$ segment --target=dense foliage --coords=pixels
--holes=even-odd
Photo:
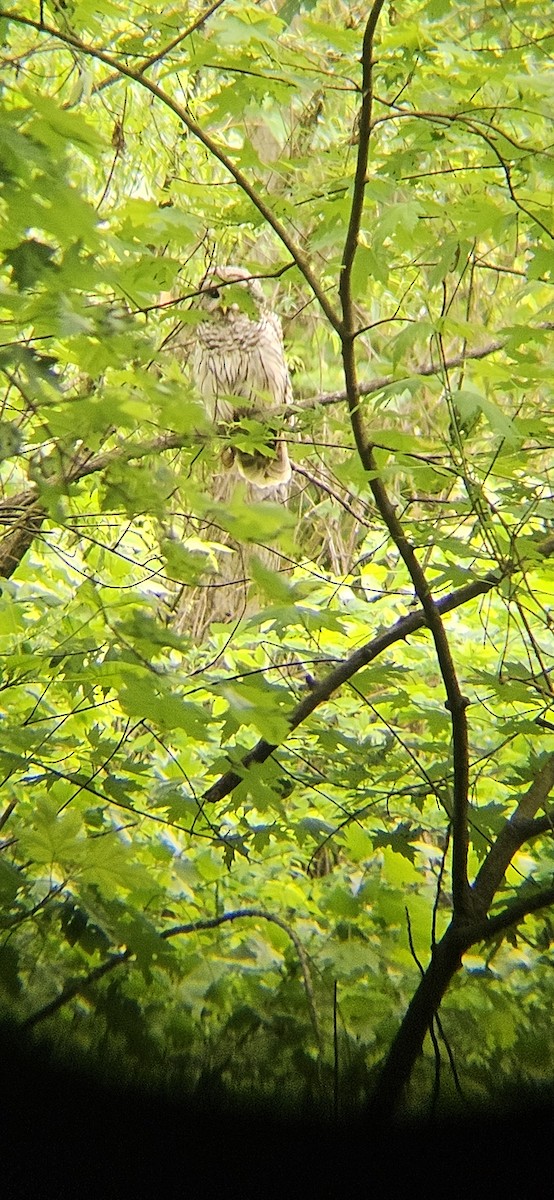
[[[547,0],[470,4],[461,0],[410,0],[372,7],[332,0],[174,5],[69,0],[44,6],[25,1],[0,16],[3,103],[0,116],[1,640],[2,693],[0,982],[3,1012],[60,1047],[194,1089],[223,1088],[242,1101],[259,1096],[341,1112],[368,1099],[392,1109],[408,1081],[408,1103],[417,1109],[458,1092],[468,1100],[489,1096],[507,1079],[539,1084],[548,1077],[552,879],[552,631],[551,532],[553,179],[554,34]],[[295,470],[288,504],[250,503],[240,482],[225,502],[218,492],[222,431],[211,428],[187,371],[199,283],[212,260],[247,265],[282,316],[295,396],[294,423],[281,414]],[[233,621],[217,620],[218,583],[238,590]],[[264,425],[254,419],[233,433],[243,446],[264,444]],[[233,584],[221,583],[229,555],[241,565]]]

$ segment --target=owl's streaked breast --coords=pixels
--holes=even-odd
[[[215,424],[240,424],[246,415],[253,415],[268,423],[267,450],[255,447],[251,451],[243,446],[224,446],[220,459],[227,470],[234,467],[253,489],[263,490],[264,495],[282,499],[282,494],[291,477],[291,467],[286,442],[277,431],[282,422],[282,414],[275,419],[272,414],[292,399],[292,390],[285,358],[281,326],[278,316],[267,307],[259,281],[237,266],[224,266],[209,270],[200,287],[200,305],[207,315],[196,328],[196,338],[191,363],[198,388],[210,417]],[[247,294],[248,314],[243,309],[239,287]]]
[[[289,398],[290,383],[284,357],[280,322],[273,313],[264,314],[259,321],[251,321],[244,313],[230,311],[220,319],[202,323],[196,328],[197,340],[192,363],[197,383],[212,419],[230,422],[237,413],[251,407],[259,409],[278,407]],[[227,400],[228,395],[249,401],[247,406],[234,405]]]

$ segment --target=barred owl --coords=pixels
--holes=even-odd
[[[290,379],[284,355],[282,332],[279,317],[267,307],[260,283],[245,271],[233,265],[210,269],[202,282],[200,304],[209,317],[196,327],[196,342],[192,358],[192,367],[196,383],[212,421],[229,424],[247,415],[266,420],[272,411],[291,401],[292,395]],[[268,440],[267,453],[257,450],[252,453],[226,446],[221,459],[228,468],[234,463],[243,477],[260,488],[271,488],[289,481],[291,468],[286,444],[278,436]],[[247,290],[244,307],[236,302],[236,285]]]

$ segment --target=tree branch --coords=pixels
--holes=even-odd
[[[451,924],[441,940],[433,948],[431,960],[420,981],[388,1053],[368,1108],[370,1122],[387,1123],[395,1113],[401,1100],[405,1086],[421,1053],[424,1040],[451,980],[461,966],[463,953],[470,945]]]
[[[523,151],[527,154],[552,156],[548,149],[518,142],[505,131],[486,120],[486,131],[480,127],[480,122],[473,116],[467,116],[463,112],[445,113],[429,111],[418,111],[412,108],[403,108],[379,96],[379,102],[394,111],[393,118],[385,117],[378,120],[396,119],[405,117],[410,120],[419,119],[447,126],[460,123],[476,137],[484,141],[492,152],[505,177],[508,193],[515,207],[540,228],[554,242],[554,234],[538,215],[524,205],[517,196],[512,182],[510,166],[501,154],[493,138],[501,137],[518,151]]]
[[[462,916],[467,913],[469,901],[467,862],[469,843],[468,818],[469,758],[466,708],[469,701],[462,695],[439,609],[432,595],[424,572],[397,516],[381,478],[371,444],[365,430],[359,403],[355,348],[355,327],[351,288],[351,275],[357,244],[362,213],[369,151],[372,103],[373,39],[382,6],[381,0],[375,0],[365,31],[362,64],[362,105],[360,113],[358,156],[351,216],[344,249],[339,290],[342,306],[341,345],[348,407],[355,442],[360,460],[368,475],[369,484],[379,513],[405,564],[432,635],[447,698],[446,704],[451,716],[453,750],[452,884],[455,912]]]
[[[554,904],[554,885],[539,890],[535,894],[519,897],[509,904],[499,913],[488,918],[481,926],[477,927],[474,942],[488,940],[498,936],[498,934],[519,923],[526,917]]]
[[[546,817],[544,822],[537,822],[533,820],[539,808],[543,807],[554,785],[554,752],[544,762],[529,789],[519,802],[515,811],[499,833],[480,868],[471,889],[475,911],[485,914],[488,910],[515,853],[528,839],[549,828],[554,829],[552,818]]]
[[[51,1016],[92,984],[96,982],[113,969],[132,957],[132,951],[127,949],[122,952],[113,954],[104,962],[80,979],[73,979],[68,982],[57,997],[30,1016],[21,1025],[21,1029],[30,1029]]]
[[[36,493],[30,488],[29,492],[20,497],[18,507],[23,509],[0,543],[0,578],[10,578],[18,566],[37,535],[47,514],[37,498]]]
[[[180,925],[161,931],[159,935],[161,939],[168,940],[181,935],[217,928],[223,924],[243,918],[260,918],[276,925],[284,931],[293,943],[300,963],[311,1022],[319,1051],[323,1051],[323,1040],[319,1026],[309,963],[303,944],[294,930],[282,919],[262,909],[252,908],[243,908],[226,913],[216,917]],[[32,1028],[52,1015],[86,989],[116,967],[132,959],[134,955],[133,949],[128,948],[121,952],[113,954],[102,964],[80,979],[70,981],[52,1001],[38,1010],[24,1021],[21,1027],[25,1029]]]
[[[0,577],[10,578],[32,544],[48,514],[41,502],[39,488],[34,485],[27,490],[19,493],[7,500],[0,502],[0,513],[16,514],[0,544]],[[105,469],[114,462],[135,460],[170,449],[179,448],[191,441],[189,437],[178,434],[166,434],[139,445],[123,446],[85,458],[77,456],[64,473],[60,473],[50,482],[58,486],[68,486],[92,474]]]
[[[188,925],[176,926],[159,934],[163,938],[171,938],[178,935],[204,928],[214,928],[223,923],[245,917],[257,917],[275,924],[286,933],[294,945],[301,967],[308,1006],[312,1024],[319,1050],[323,1051],[323,1040],[319,1027],[312,981],[308,958],[302,942],[294,930],[281,918],[262,909],[250,908],[243,908],[209,920]]]
[[[195,32],[197,32],[206,22],[225,2],[225,0],[215,0],[208,8],[201,12],[197,18],[183,31],[178,34],[173,40],[168,43],[159,51],[143,60],[138,69],[141,74],[164,58],[178,46]]]
[[[440,941],[433,949],[431,959],[409,1005],[400,1027],[387,1055],[384,1066],[372,1097],[368,1114],[371,1120],[386,1121],[396,1112],[416,1061],[421,1053],[425,1036],[429,1030],[444,995],[453,977],[461,967],[464,954],[475,944],[492,939],[529,915],[554,903],[554,885],[539,891],[534,895],[523,897],[512,902],[499,914],[487,919],[463,922],[455,917]]]
[[[431,361],[415,367],[411,373],[404,376],[381,376],[358,385],[358,397],[371,395],[394,385],[400,385],[404,382],[419,376],[428,377],[462,366],[469,360],[480,360],[505,348],[507,339],[497,338],[478,348],[464,350],[458,354],[444,360],[439,368]],[[294,408],[307,409],[343,402],[348,398],[346,390],[322,394],[295,402]],[[534,329],[547,331],[554,329],[554,322],[542,322],[529,328],[529,334]]]
[[[552,819],[548,816],[537,820],[533,819],[538,808],[544,804],[554,784],[554,753],[545,761],[527,792],[520,801],[514,814],[501,831],[482,865],[471,890],[474,907],[472,916],[462,920],[456,912],[441,941],[433,947],[431,958],[390,1049],[372,1100],[372,1113],[385,1117],[392,1115],[399,1103],[405,1084],[422,1049],[424,1040],[451,980],[462,964],[463,956],[474,944],[490,940],[533,913],[554,903],[554,885],[517,898],[492,917],[486,915],[515,851],[528,838],[553,829]]]
[[[318,706],[326,701],[346,682],[390,646],[429,624],[425,614],[420,610],[401,618],[391,627],[358,649],[316,685],[295,709],[290,718],[290,730],[297,728]],[[235,769],[230,770],[220,777],[202,796],[202,802],[217,802],[230,793],[242,780],[245,772],[252,764],[265,762],[278,748],[277,744],[269,743],[261,738],[256,745],[241,761],[242,773]],[[491,590],[501,582],[500,576],[491,574],[439,599],[436,603],[438,614],[444,614]]]
[[[370,140],[373,97],[373,45],[377,25],[385,0],[374,0],[365,29],[362,50],[362,100],[358,124],[358,149],[350,217],[343,251],[339,289],[342,305],[344,328],[344,335],[349,338],[353,335],[353,319],[351,285],[352,270],[357,249],[364,203]]]

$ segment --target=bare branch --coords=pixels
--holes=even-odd
[[[364,202],[370,141],[373,98],[373,47],[376,28],[383,6],[384,0],[374,0],[365,29],[362,50],[362,100],[358,124],[358,150],[350,217],[343,252],[339,290],[341,297],[345,337],[350,337],[353,332],[353,318],[351,288],[352,270],[357,249]]]
[[[500,831],[480,868],[471,889],[476,912],[487,912],[515,853],[526,841],[549,828],[554,829],[553,819],[548,816],[541,822],[533,820],[539,808],[543,807],[554,785],[554,752],[546,760],[542,765],[529,789],[518,803],[516,810]]]
[[[214,928],[226,922],[245,917],[251,918],[256,917],[271,922],[279,927],[288,935],[294,946],[297,953],[302,971],[307,1000],[314,1032],[319,1049],[323,1050],[323,1041],[319,1027],[309,964],[307,955],[300,939],[294,930],[282,919],[262,909],[250,908],[243,908],[206,921],[177,926],[162,932],[160,936],[164,938],[170,938],[182,934],[205,928]]]
[[[433,637],[438,661],[446,692],[446,704],[451,714],[454,770],[452,831],[453,879],[454,910],[461,915],[467,912],[469,901],[469,887],[467,873],[467,860],[469,844],[468,816],[469,761],[467,718],[467,699],[462,695],[448,641],[442,622],[439,609],[432,596],[425,574],[407,537],[381,478],[371,443],[367,435],[360,410],[354,339],[356,335],[351,290],[351,275],[357,244],[362,214],[371,129],[373,52],[373,38],[383,3],[375,0],[365,31],[362,62],[362,104],[360,118],[358,158],[350,221],[345,243],[339,288],[343,316],[341,338],[347,401],[354,438],[360,460],[368,475],[368,480],[377,508],[406,567]]]
[[[125,951],[111,955],[108,959],[82,978],[70,980],[58,995],[48,1004],[44,1006],[29,1017],[20,1025],[22,1029],[31,1028],[50,1017],[89,986],[96,982],[109,972],[131,958],[132,952],[128,948]]]
[[[374,394],[393,385],[400,385],[404,382],[419,376],[429,377],[440,373],[435,362],[429,362],[414,367],[413,371],[403,376],[381,376],[358,385],[357,392],[358,397]],[[464,365],[467,360],[481,360],[505,348],[507,339],[497,338],[478,348],[464,350],[458,354],[446,359],[441,363],[440,374],[445,370],[451,370]],[[342,402],[348,398],[345,390],[322,394],[295,402],[294,408],[310,409]],[[554,322],[538,323],[534,328],[546,331],[554,329]],[[533,329],[531,325],[529,332]]]
[[[346,682],[390,646],[427,625],[426,615],[420,610],[401,618],[390,628],[377,636],[349,656],[312,689],[296,708],[290,718],[290,731],[294,730],[320,705],[326,701]],[[216,802],[227,796],[242,780],[245,772],[252,764],[265,762],[279,747],[261,739],[242,761],[243,774],[234,769],[221,776],[203,795],[202,802]],[[474,582],[438,600],[435,605],[439,614],[444,614],[480,595],[486,594],[500,583],[500,575],[490,575]]]
[[[516,899],[512,902],[500,913],[488,918],[478,929],[472,943],[496,937],[500,933],[521,922],[526,917],[554,904],[554,885],[546,888],[538,888],[534,895],[527,894]]]
[[[197,32],[207,21],[225,2],[225,0],[215,0],[207,9],[203,10],[195,20],[183,31],[178,34],[172,41],[168,43],[159,51],[147,58],[143,60],[139,67],[139,73],[143,74],[148,69],[164,58],[178,46],[195,32]]]

